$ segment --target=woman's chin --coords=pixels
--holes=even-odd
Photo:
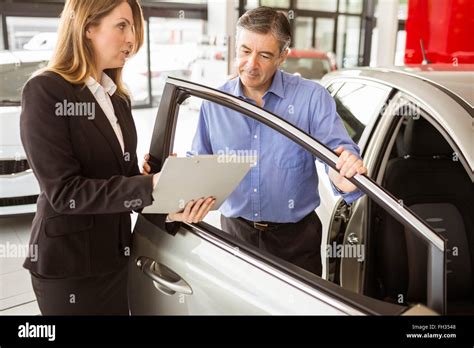
[[[126,61],[120,61],[114,64],[112,64],[107,68],[105,69],[114,69],[123,68],[125,64]]]

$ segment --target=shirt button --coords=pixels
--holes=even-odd
[[[257,188],[254,188],[253,191],[256,192],[257,192]]]
[[[259,137],[256,135],[254,135],[254,138],[257,139]]]
[[[258,213],[253,214],[256,216],[258,216]]]

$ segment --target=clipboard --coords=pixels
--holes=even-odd
[[[217,199],[212,210],[217,210],[227,198],[232,193],[252,167],[256,164],[257,156],[245,156],[229,155],[203,155],[188,157],[169,157],[166,159],[159,176],[157,184],[153,192],[153,204],[142,209],[142,214],[164,214],[182,211],[189,201],[212,196]]]

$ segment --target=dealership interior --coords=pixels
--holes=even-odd
[[[76,154],[78,143],[63,151],[51,150],[57,157],[42,154],[49,164],[31,158],[49,150],[35,150],[38,141],[53,146],[63,140],[61,136],[40,140],[53,130],[26,130],[28,110],[42,114],[40,105],[27,107],[21,104],[51,94],[54,88],[22,94],[23,87],[40,68],[46,70],[64,37],[59,31],[63,10],[71,0],[0,0],[0,315],[42,315],[29,270],[25,268],[25,257],[53,260],[34,270],[62,277],[82,268],[71,263],[72,254],[82,255],[78,248],[90,248],[87,258],[74,261],[94,268],[91,225],[108,227],[100,215],[120,212],[120,229],[127,225],[133,242],[128,254],[129,310],[131,314],[333,314],[337,315],[474,314],[474,41],[469,33],[474,26],[474,1],[447,0],[141,0],[144,45],[131,57],[128,52],[117,91],[128,90],[133,125],[118,120],[126,139],[122,155],[128,156],[130,128],[136,127],[134,165],[142,171],[123,176],[143,176],[147,153],[153,174],[159,172],[165,159],[162,153],[174,153],[177,160],[191,158],[199,153],[231,157],[235,168],[210,167],[205,180],[189,180],[188,167],[166,160],[167,170],[175,169],[177,188],[205,196],[223,195],[220,210],[213,209],[200,221],[182,222],[178,232],[167,229],[177,221],[170,211],[162,227],[146,216],[142,200],[132,197],[121,211],[111,201],[122,190],[141,195],[140,188],[121,189],[116,174],[98,174],[81,162],[95,160],[111,149],[87,148],[87,137],[102,136],[91,129],[83,139],[75,137],[85,122],[99,122],[98,118],[60,117],[44,123],[44,128],[68,121],[68,133],[88,150]],[[251,55],[269,40],[280,43],[278,35],[244,28],[238,33],[239,18],[263,6],[286,16],[292,41],[276,57],[263,52],[243,63],[243,53]],[[297,239],[275,241],[287,245],[282,249],[269,242],[270,236],[312,216],[319,220],[319,241],[305,240],[306,245],[313,243],[321,267],[302,266],[288,245]],[[366,169],[339,186],[331,175],[349,145]],[[245,84],[279,59],[260,104],[253,101]],[[76,184],[77,211],[66,213],[59,202]],[[67,167],[53,164],[69,151],[81,174],[67,172]],[[98,215],[81,206],[82,197],[95,207],[97,197],[105,197]],[[255,243],[234,230],[237,226],[254,231],[262,239]],[[63,218],[70,231],[58,231],[53,219]],[[246,32],[266,39],[244,42]],[[258,159],[250,165],[238,161],[255,155]],[[125,210],[131,215],[131,227],[122,221]],[[180,200],[179,207],[185,213],[189,196]],[[123,237],[107,233],[110,244]],[[342,131],[348,142],[335,139]],[[294,234],[311,228],[302,224]],[[55,179],[62,189],[50,189]],[[229,123],[235,113],[239,115],[237,123]],[[348,143],[342,154],[336,147]],[[53,180],[40,178],[55,172]],[[295,99],[283,108],[285,98]],[[67,199],[67,204],[75,207],[76,201]],[[157,208],[151,216],[166,212]],[[293,98],[291,89],[301,88]],[[63,167],[66,174],[52,171]],[[305,110],[311,119],[305,124]],[[98,170],[107,165],[96,162]],[[87,196],[90,188],[97,196]],[[161,194],[172,196],[165,188]]]

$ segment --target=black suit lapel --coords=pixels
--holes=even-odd
[[[129,166],[131,162],[134,155],[135,149],[132,143],[132,133],[130,122],[131,121],[128,116],[128,111],[124,105],[125,101],[124,101],[115,93],[111,96],[111,100],[114,108],[115,114],[117,118],[123,135],[124,143],[124,150],[123,161],[128,173]]]
[[[90,120],[97,128],[102,134],[107,141],[113,152],[123,173],[125,173],[124,160],[122,150],[118,139],[108,119],[100,106],[91,92],[88,87],[83,85],[81,86],[77,85],[76,88],[76,95],[78,99],[82,102],[95,103],[95,117]],[[126,138],[124,133],[124,139]]]

